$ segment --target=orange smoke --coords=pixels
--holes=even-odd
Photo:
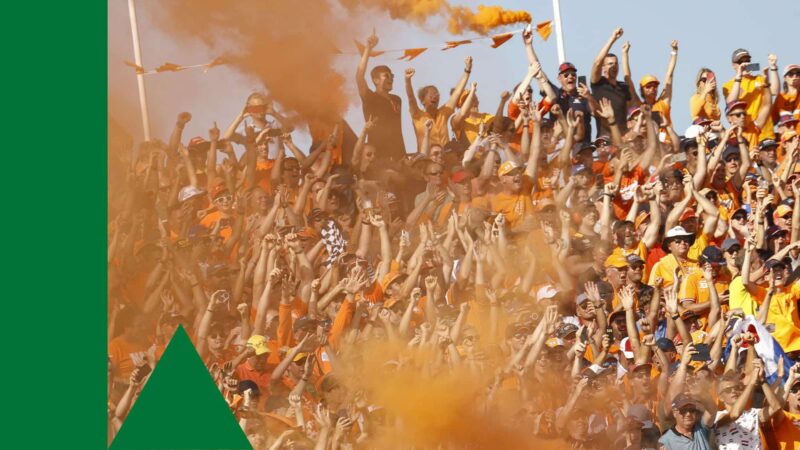
[[[482,34],[487,34],[495,28],[518,23],[527,23],[531,21],[531,16],[528,12],[506,10],[500,6],[488,6],[480,5],[476,14],[470,7],[460,6],[452,6],[445,0],[341,0],[342,4],[350,10],[354,11],[365,6],[381,9],[389,13],[391,18],[412,21],[423,25],[430,17],[439,16],[447,16],[449,20],[448,25],[448,32],[459,35],[465,31],[470,31]]]
[[[489,33],[492,29],[506,25],[521,23],[527,23],[531,21],[531,15],[525,11],[514,11],[506,10],[499,6],[486,6],[480,5],[476,14],[469,7],[451,7],[450,14],[451,14],[448,27],[449,32],[455,34],[460,34],[467,30],[483,34]]]
[[[348,29],[346,18],[338,18],[329,2],[290,2],[278,0],[223,2],[215,0],[171,0],[155,4],[147,9],[158,26],[175,37],[193,41],[202,40],[215,54],[222,54],[229,66],[261,82],[268,92],[269,97],[278,102],[286,112],[295,113],[307,119],[330,119],[344,113],[349,101],[344,88],[346,79],[333,69],[336,42],[346,42],[342,30]]]

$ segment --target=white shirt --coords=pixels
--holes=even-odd
[[[762,444],[759,432],[759,420],[760,408],[750,408],[742,413],[735,421],[729,422],[723,425],[718,425],[718,421],[727,411],[718,411],[715,421],[714,432],[718,445],[719,450],[761,450],[764,448]]]

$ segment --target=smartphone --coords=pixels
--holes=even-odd
[[[687,159],[687,154],[684,152],[680,152],[682,153],[677,153],[671,156],[670,160],[670,164],[674,164],[680,162],[685,162]]]
[[[269,137],[276,137],[281,136],[285,133],[282,129],[278,128],[272,128],[268,130],[267,135]]]
[[[613,330],[611,326],[608,326],[606,329],[606,333],[608,336],[611,343],[615,342],[614,341],[614,339]]]
[[[696,344],[695,347],[698,353],[692,356],[692,361],[696,361],[705,362],[711,359],[710,353],[710,349],[708,344]]]
[[[143,365],[138,367],[137,377],[137,381],[142,381],[145,377],[149,375],[152,370],[152,369],[149,364],[145,364]]]
[[[586,77],[587,76],[578,76],[577,81],[578,79],[578,85],[582,85],[580,84],[586,85],[587,80]]]
[[[656,124],[660,124],[661,122],[661,116],[660,112],[656,111],[651,111],[651,118]]]
[[[588,342],[588,329],[586,328],[584,328],[581,332],[579,336],[580,342]]]
[[[749,63],[751,64],[747,64],[744,66],[744,70],[745,70],[752,73],[756,73],[760,71],[760,64],[758,63]]]

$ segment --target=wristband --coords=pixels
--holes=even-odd
[[[471,72],[471,70],[464,69],[464,72],[468,74],[472,73]]]
[[[736,82],[740,82],[743,80],[740,78],[736,79],[735,77],[734,81]]]
[[[616,125],[616,121],[612,122],[608,122],[609,127],[610,126],[614,126]]]
[[[778,70],[779,69],[770,67],[769,70],[771,71],[775,71],[777,72]]]
[[[677,51],[673,50],[672,52],[671,50],[671,55],[677,55]]]
[[[680,318],[680,315],[676,315],[672,316],[671,314],[670,318],[674,321]]]

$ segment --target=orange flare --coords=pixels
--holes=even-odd
[[[451,14],[448,29],[452,34],[461,34],[464,30],[468,30],[482,34],[486,34],[495,28],[511,24],[529,22],[531,21],[531,15],[525,11],[514,11],[506,10],[499,6],[489,6],[479,5],[477,14],[467,7],[451,7]]]

